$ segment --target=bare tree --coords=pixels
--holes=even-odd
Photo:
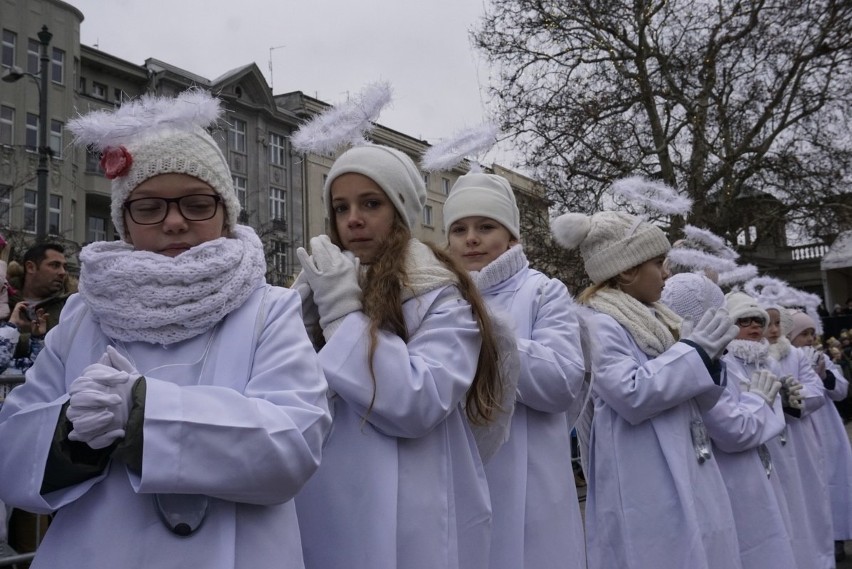
[[[749,212],[749,225],[758,226],[783,216],[806,227],[811,235],[824,235],[852,227],[849,202],[852,131],[852,4],[847,0],[632,0],[492,0],[473,40],[497,70],[492,90],[505,131],[513,134],[528,168],[545,184],[556,208],[590,212],[600,208],[603,192],[615,178],[640,173],[660,179],[688,194],[696,202],[689,219],[734,241],[740,228],[743,198],[765,195],[772,206]]]

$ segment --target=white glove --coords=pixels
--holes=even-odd
[[[708,310],[693,328],[691,319],[684,320],[681,326],[681,338],[693,342],[702,348],[711,359],[718,359],[730,341],[737,336],[739,330],[725,308],[714,309]]]
[[[782,403],[783,407],[789,407],[795,409],[803,409],[804,395],[802,394],[803,386],[800,382],[796,381],[791,375],[786,375],[781,378],[782,388],[781,387]]]
[[[313,297],[320,315],[320,324],[327,341],[339,323],[337,321],[352,312],[361,310],[362,306],[361,298],[362,294],[358,279],[360,265],[358,260],[354,255],[341,252],[325,234],[311,239],[310,243],[312,255],[308,255],[304,248],[297,248],[297,254],[307,280],[313,292]]]
[[[131,363],[110,346],[98,362],[85,368],[82,375],[73,381],[69,389],[70,403],[65,416],[72,422],[73,428],[68,436],[70,440],[84,442],[94,449],[106,448],[116,440],[125,436],[125,428],[132,405],[132,387],[140,376]]]
[[[763,398],[770,407],[774,404],[775,398],[782,387],[781,383],[774,374],[767,370],[754,371],[748,386],[748,391],[758,395]]]
[[[814,369],[821,379],[825,379],[825,359],[822,352],[812,346],[805,346],[800,349],[804,356]]]

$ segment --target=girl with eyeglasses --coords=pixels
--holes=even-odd
[[[149,97],[123,104],[116,112],[95,111],[68,124],[80,144],[94,146],[103,153],[101,164],[112,184],[111,217],[121,241],[91,243],[82,249],[79,293],[71,297],[24,384],[14,389],[0,410],[0,496],[7,503],[38,513],[56,513],[35,557],[33,568],[114,568],[191,567],[225,569],[248,567],[303,567],[298,526],[292,499],[319,466],[322,442],[330,426],[324,375],[301,321],[301,303],[297,292],[266,285],[263,246],[252,229],[235,224],[240,211],[227,162],[206,128],[221,116],[219,101],[202,91],[189,91],[174,99]]]

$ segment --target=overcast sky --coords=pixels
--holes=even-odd
[[[475,126],[490,118],[487,100],[489,69],[482,56],[472,48],[469,33],[484,14],[485,0],[145,0],[65,0],[85,14],[81,27],[81,42],[139,65],[151,56],[213,80],[231,69],[255,62],[270,82],[270,47],[274,94],[298,90],[332,104],[341,102],[370,82],[381,80],[391,83],[394,95],[392,104],[384,110],[378,121],[389,128],[435,143],[465,127]],[[496,161],[511,167],[511,158],[495,150],[484,157],[483,163]]]

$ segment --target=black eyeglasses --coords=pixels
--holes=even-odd
[[[740,318],[736,320],[736,324],[740,327],[747,327],[753,324],[756,324],[761,327],[765,326],[765,320],[761,317],[753,316],[755,317],[746,317]]]
[[[219,195],[211,194],[191,194],[176,198],[167,198],[149,197],[125,201],[124,207],[134,222],[141,225],[151,225],[160,223],[167,218],[170,203],[176,203],[180,213],[187,221],[202,221],[210,219],[216,215],[219,203],[223,200]]]

